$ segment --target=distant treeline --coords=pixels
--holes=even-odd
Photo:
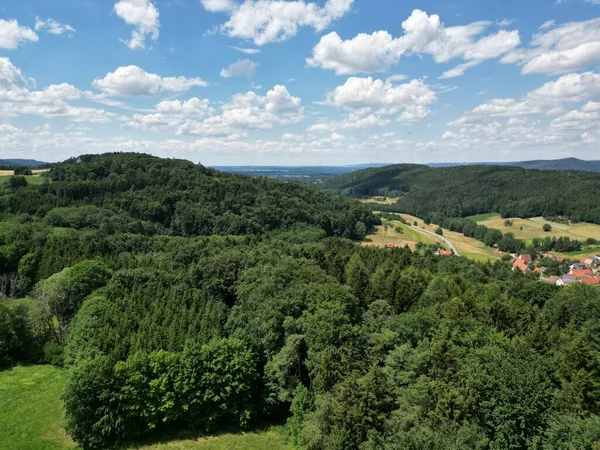
[[[502,217],[513,217],[562,216],[578,222],[600,223],[600,175],[595,173],[543,171],[501,166],[468,166],[437,168],[404,164],[362,170],[330,179],[322,185],[325,190],[353,197],[387,196],[400,198],[396,204],[380,207],[384,211],[409,213],[422,218],[434,213],[444,217],[462,217],[498,211]]]

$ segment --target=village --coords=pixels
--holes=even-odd
[[[540,280],[549,283],[555,284],[561,287],[577,283],[581,283],[593,286],[600,286],[600,254],[593,256],[587,256],[576,262],[569,265],[569,272],[561,276],[554,275],[548,276],[544,275],[548,269],[539,263],[544,259],[564,264],[564,258],[555,255],[551,253],[541,253],[539,259],[533,260],[531,254],[521,254],[512,261],[513,270],[518,270],[522,272],[528,272],[532,271],[540,274]]]

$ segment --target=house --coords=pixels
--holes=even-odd
[[[579,279],[587,277],[592,275],[592,270],[587,268],[583,269],[574,269],[569,272],[569,275],[573,276],[574,278]]]
[[[386,244],[386,248],[394,248],[397,247],[393,244]]]
[[[596,276],[592,276],[590,277],[582,278],[581,281],[582,283],[593,286],[597,286],[600,285],[600,279]]]
[[[575,263],[570,266],[571,272],[572,270],[587,269],[587,267],[585,264],[581,263]]]
[[[593,268],[600,268],[600,254],[594,257],[591,266]]]
[[[532,262],[532,258],[530,254],[521,254],[520,257],[520,259],[524,260],[527,264],[530,264]]]
[[[548,283],[555,284],[561,278],[557,276],[550,276],[546,278],[542,277],[541,276],[540,280]]]
[[[523,272],[526,272],[530,270],[529,266],[527,261],[519,257],[513,261],[513,270],[519,270]]]
[[[559,286],[565,286],[570,285],[574,283],[578,283],[579,281],[574,277],[570,275],[564,275],[556,281],[556,285]]]
[[[594,258],[590,257],[585,257],[580,260],[580,263],[584,264],[587,267],[591,267],[594,261]]]
[[[437,249],[439,250],[435,253],[439,256],[453,256],[453,252],[451,250]]]
[[[543,258],[551,259],[552,260],[557,261],[557,257],[553,254],[549,252],[541,252],[540,255]]]

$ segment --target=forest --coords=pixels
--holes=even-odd
[[[356,242],[381,220],[356,200],[324,192],[310,186],[223,173],[184,161],[128,153],[78,157],[53,166],[44,185],[0,184],[0,369],[41,362],[63,368],[66,378],[64,401],[67,433],[85,449],[123,447],[144,438],[185,430],[216,432],[233,427],[249,430],[262,423],[283,423],[291,446],[307,450],[393,450],[598,449],[600,442],[600,289],[580,284],[561,289],[539,281],[536,274],[513,272],[508,262],[480,263],[461,258],[439,258],[429,247],[384,249],[359,246]]]
[[[572,221],[600,224],[600,204],[597,199],[597,194],[600,190],[600,178],[599,174],[569,171],[529,170],[517,167],[499,166],[465,166],[432,168],[424,165],[403,164],[361,170],[327,180],[322,186],[326,191],[353,197],[366,197],[377,196],[398,197],[397,203],[383,206],[379,209],[392,212],[403,212],[424,218],[433,214],[443,217],[456,218],[498,211],[503,217],[567,217]]]

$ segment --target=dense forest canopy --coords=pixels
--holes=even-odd
[[[105,448],[168,431],[218,431],[233,425],[247,429],[262,421],[285,421],[290,443],[304,450],[593,449],[600,445],[600,290],[582,284],[562,289],[540,282],[536,275],[512,271],[508,262],[478,263],[462,258],[440,258],[428,247],[383,249],[363,247],[354,242],[377,220],[358,202],[317,191],[312,187],[224,174],[182,161],[164,160],[143,155],[117,154],[77,158],[52,168],[50,184],[0,187],[0,367],[39,361],[63,366],[67,376],[64,398],[68,433],[85,448]]]
[[[330,179],[323,186],[324,190],[354,197],[367,197],[379,195],[399,198],[397,204],[390,205],[387,209],[423,217],[434,213],[443,217],[464,217],[483,213],[498,212],[504,217],[530,217],[543,216],[548,217],[565,216],[580,222],[600,223],[600,203],[597,196],[600,191],[600,175],[592,173],[557,171],[528,170],[516,167],[492,166],[466,166],[433,168],[421,165],[404,164],[362,170]]]

